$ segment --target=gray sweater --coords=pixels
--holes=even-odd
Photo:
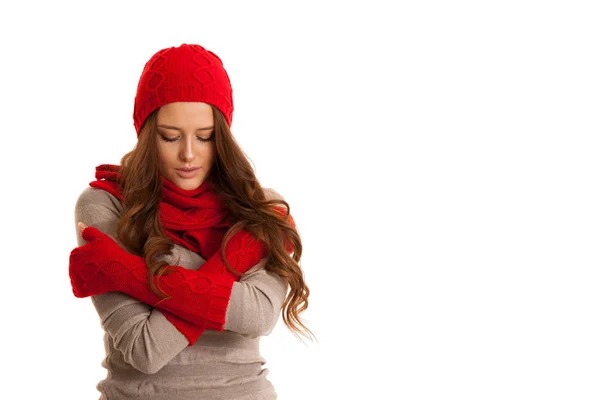
[[[150,399],[155,400],[217,399],[240,400],[271,400],[277,397],[274,388],[267,378],[268,369],[262,367],[266,362],[259,352],[259,338],[269,334],[277,323],[288,288],[287,283],[276,275],[263,269],[265,258],[234,283],[223,333],[207,329],[192,347],[186,338],[166,318],[160,311],[121,292],[111,292],[91,297],[105,332],[104,341],[106,356],[101,365],[107,369],[107,377],[98,383],[97,388],[101,392],[100,400]],[[80,195],[75,206],[75,221],[96,227],[116,240],[116,228],[123,208],[119,200],[104,190],[88,187]],[[205,261],[202,257],[184,247],[175,245],[172,256],[165,258],[170,264],[197,270]],[[282,198],[274,190],[267,190],[268,198]],[[78,246],[85,243],[76,227]]]

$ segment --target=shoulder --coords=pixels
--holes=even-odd
[[[94,208],[107,210],[119,214],[123,211],[123,207],[120,201],[114,196],[105,190],[88,186],[80,193],[77,199],[75,208],[79,211],[86,209],[90,209]]]
[[[278,192],[271,188],[263,188],[263,190],[265,194],[266,200],[285,200],[282,195],[278,193]]]
[[[116,241],[116,230],[122,214],[123,208],[119,200],[105,190],[91,187],[86,187],[80,194],[77,199],[74,212],[75,222],[76,224],[80,222],[88,226],[92,226],[109,235]],[[78,229],[76,228],[78,246],[85,243]]]

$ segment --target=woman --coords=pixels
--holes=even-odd
[[[146,64],[138,85],[134,107],[134,125],[139,138],[135,148],[123,157],[120,166],[104,165],[96,167],[96,179],[79,196],[75,211],[78,245],[71,253],[69,270],[74,294],[78,297],[91,296],[105,331],[106,358],[102,361],[109,374],[97,386],[102,399],[276,399],[276,392],[266,377],[268,373],[259,351],[259,339],[273,330],[280,311],[285,324],[297,335],[313,336],[298,317],[307,307],[309,293],[299,263],[303,247],[286,203],[276,192],[261,187],[245,155],[236,143],[230,131],[233,105],[230,81],[220,59],[213,53],[198,45],[183,45],[158,51]]]

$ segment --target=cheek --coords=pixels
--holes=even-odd
[[[162,168],[167,166],[170,164],[172,157],[171,153],[165,146],[161,145],[158,146],[159,163],[160,163],[159,167]]]
[[[216,150],[214,144],[211,144],[211,146],[206,146],[201,150],[200,154],[199,154],[203,161],[210,166],[212,165],[215,159],[216,155]]]

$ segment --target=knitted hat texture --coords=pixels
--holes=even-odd
[[[165,104],[176,102],[202,102],[214,105],[223,113],[229,126],[231,126],[233,110],[233,103],[231,83],[221,60],[217,55],[197,44],[183,44],[178,47],[171,47],[160,50],[147,61],[141,75],[138,85],[134,103],[134,126],[138,136],[141,128],[148,115]]]

